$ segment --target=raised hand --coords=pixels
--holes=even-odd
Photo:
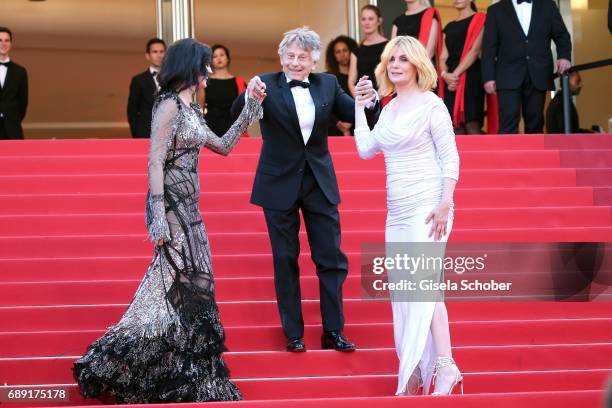
[[[355,99],[357,106],[362,107],[368,106],[370,104],[375,101],[376,94],[373,88],[372,82],[364,74],[359,80],[355,87]]]
[[[252,98],[254,98],[261,102],[264,100],[267,95],[266,92],[266,85],[258,76],[254,76],[249,82],[247,88],[247,95]]]

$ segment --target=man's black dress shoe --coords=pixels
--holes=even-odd
[[[322,349],[333,349],[337,351],[346,352],[350,352],[355,350],[356,348],[355,344],[351,343],[340,331],[324,331],[321,340],[321,345]]]
[[[294,338],[288,340],[286,350],[289,352],[305,352],[306,350],[305,344],[303,339],[301,338]]]

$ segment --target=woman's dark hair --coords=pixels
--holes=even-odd
[[[373,11],[379,19],[383,17],[379,8],[380,7],[378,7],[374,5],[368,4],[364,6],[363,6],[360,11],[360,17],[363,12],[363,11],[368,10]],[[384,32],[382,24],[380,24],[378,28],[379,35],[380,34],[384,36]]]
[[[478,10],[474,0],[471,0],[470,3],[470,7],[472,11],[477,12]]]
[[[190,38],[175,41],[168,49],[164,56],[160,70],[158,75],[158,79],[161,93],[173,91],[179,92],[197,84],[200,76],[208,77],[208,73],[207,66],[210,65],[212,53],[210,47],[195,40]]]
[[[224,50],[228,60],[228,68],[231,62],[231,58],[229,49],[225,46],[220,44],[215,44],[211,47],[212,53],[213,54],[217,49],[221,49]]]
[[[329,44],[326,50],[326,68],[328,72],[335,74],[339,74],[339,66],[337,61],[335,57],[335,47],[338,43],[342,43],[346,44],[350,52],[354,54],[357,52],[358,46],[357,42],[352,38],[345,35],[340,35],[332,40]]]

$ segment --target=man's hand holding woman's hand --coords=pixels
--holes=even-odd
[[[368,78],[368,76],[362,76],[359,80],[355,87],[355,102],[358,107],[363,108],[369,105],[374,102],[376,98],[376,94],[373,88],[372,82]]]
[[[266,85],[258,76],[254,76],[249,82],[247,88],[247,94],[248,96],[257,100],[261,103],[265,99],[266,95]]]

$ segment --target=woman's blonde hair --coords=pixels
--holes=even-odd
[[[424,91],[431,90],[436,86],[438,78],[436,70],[433,65],[424,46],[415,38],[409,36],[398,36],[387,43],[381,56],[381,61],[377,66],[375,70],[376,79],[379,87],[378,92],[381,97],[387,96],[395,92],[395,86],[389,79],[387,72],[387,67],[391,58],[393,53],[398,49],[405,54],[409,62],[415,67],[418,86],[420,90]]]

